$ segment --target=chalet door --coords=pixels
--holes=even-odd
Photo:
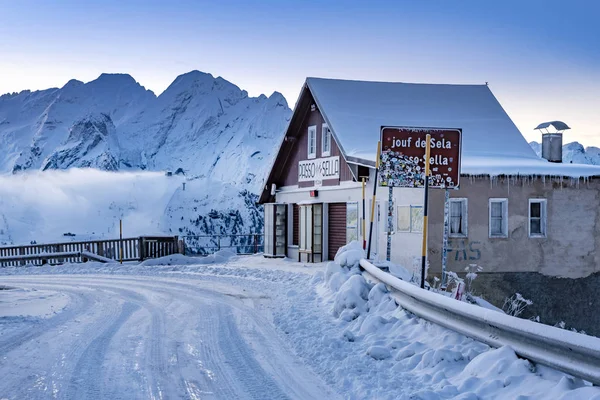
[[[347,238],[346,228],[347,224],[346,218],[347,210],[346,203],[330,203],[328,206],[328,259],[333,261],[338,249],[346,244]]]
[[[309,204],[300,206],[299,255],[299,261],[316,262],[321,262],[323,258],[323,204]]]
[[[265,256],[276,257],[286,257],[287,237],[287,208],[286,204],[265,204]]]

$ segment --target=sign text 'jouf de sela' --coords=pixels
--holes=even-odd
[[[408,127],[382,127],[381,134],[381,143],[379,186],[406,187],[424,187],[426,142],[426,135],[430,134],[430,188],[458,188],[460,175],[461,129],[439,129]]]

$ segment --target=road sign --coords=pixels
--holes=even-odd
[[[421,128],[413,127],[381,127],[381,144],[379,182],[380,186],[423,188],[425,184],[425,167],[426,135],[430,133],[430,175],[429,188],[458,188],[460,175],[461,137],[462,129]]]

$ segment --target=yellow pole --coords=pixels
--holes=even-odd
[[[365,177],[362,177],[362,228],[363,246],[363,250],[366,250],[366,221],[365,223],[366,212],[365,201],[366,203],[365,186]]]
[[[376,159],[376,163],[375,178],[373,184],[373,194],[371,208],[371,212],[370,227],[368,247],[367,254],[367,258],[370,258],[372,238],[373,227],[373,223],[375,211],[376,189],[378,184],[377,180],[378,176],[379,163],[381,146],[381,142],[378,142],[377,149]]]
[[[424,289],[425,275],[426,266],[427,248],[427,238],[428,216],[428,196],[429,186],[430,164],[430,145],[431,135],[427,133],[426,138],[425,170],[425,191],[424,195],[423,218],[423,227],[422,250],[422,259],[421,278],[420,287]]]

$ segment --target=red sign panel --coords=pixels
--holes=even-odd
[[[381,147],[379,181],[379,186],[406,187],[420,188],[424,186],[426,142],[426,135],[430,133],[430,175],[429,188],[458,188],[460,175],[461,136],[462,130],[456,129],[418,128],[408,127],[381,127]]]

